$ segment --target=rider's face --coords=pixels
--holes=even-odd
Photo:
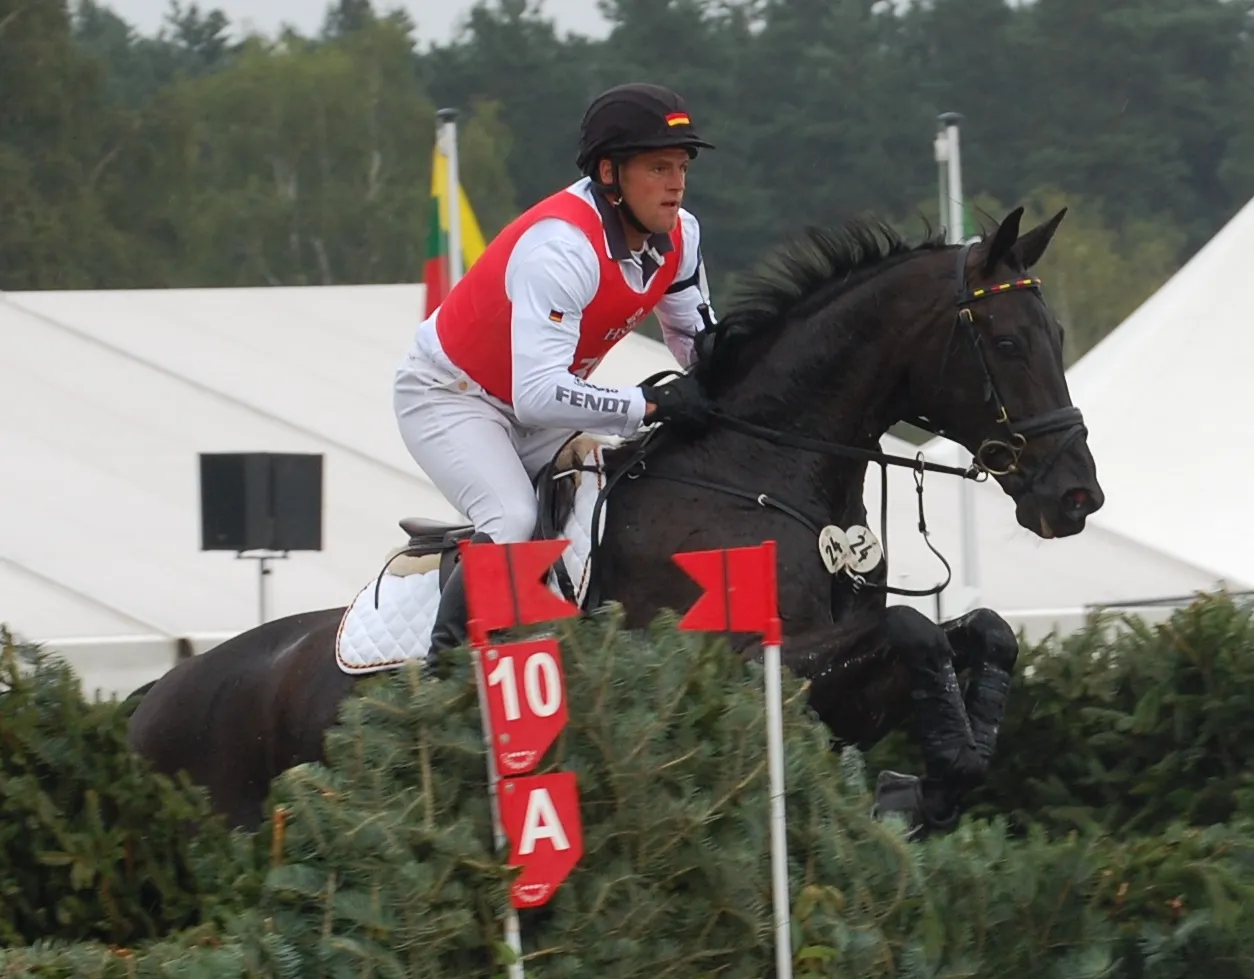
[[[630,158],[620,168],[620,186],[627,203],[642,223],[656,233],[670,233],[677,224],[685,188],[686,175],[690,161],[688,152],[680,147],[646,152]]]

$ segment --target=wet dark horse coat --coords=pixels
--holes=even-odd
[[[659,429],[608,454],[613,477],[592,599],[620,602],[631,626],[643,626],[662,608],[688,608],[698,588],[671,560],[674,552],[777,542],[784,664],[811,682],[810,703],[839,741],[867,746],[909,721],[926,760],[926,778],[886,786],[879,801],[932,828],[952,824],[962,795],[985,776],[994,750],[1016,659],[1016,638],[1004,619],[985,609],[938,626],[909,606],[886,606],[886,562],[864,577],[830,573],[819,554],[818,533],[825,526],[865,525],[864,482],[867,463],[891,461],[878,453],[879,439],[899,419],[912,421],[967,447],[977,458],[972,475],[995,478],[1014,503],[1019,524],[1045,538],[1078,534],[1103,502],[1080,413],[1069,402],[1062,357],[1062,331],[1027,271],[1040,259],[1064,214],[1019,236],[1020,209],[973,246],[905,245],[888,229],[855,224],[835,232],[810,232],[777,254],[701,342],[696,370],[720,409],[714,430],[690,444]],[[333,646],[343,607],[300,614],[265,624],[179,665],[145,691],[131,719],[130,743],[163,771],[186,769],[234,824],[257,825],[271,778],[290,766],[322,758],[322,736],[357,681],[337,668]],[[753,637],[733,637],[748,655],[761,656]]]

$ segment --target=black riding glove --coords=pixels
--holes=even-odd
[[[701,390],[695,375],[684,374],[666,384],[641,386],[646,401],[655,405],[655,411],[645,419],[646,423],[660,422],[685,434],[700,434],[709,427],[714,406]]]

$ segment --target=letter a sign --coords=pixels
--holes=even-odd
[[[584,854],[576,775],[570,772],[556,772],[540,776],[527,776],[504,779],[498,784],[501,816],[510,844],[509,866],[524,866],[523,872],[512,883],[511,900],[515,908],[537,907],[547,903]]]

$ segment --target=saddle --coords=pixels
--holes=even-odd
[[[418,517],[410,517],[399,520],[399,526],[408,536],[408,543],[392,552],[385,566],[387,573],[400,577],[416,574],[423,574],[439,568],[439,586],[443,587],[459,559],[458,542],[471,536],[474,532],[474,525],[442,522]]]
[[[572,515],[576,491],[582,478],[591,474],[576,468],[588,452],[604,442],[594,436],[577,433],[564,443],[533,481],[538,501],[538,518],[530,540],[556,539]],[[406,517],[399,520],[399,527],[408,537],[407,545],[394,549],[385,566],[387,573],[398,576],[427,573],[438,568],[438,579],[441,590],[460,558],[459,543],[470,538],[475,530],[472,524],[436,521],[421,517]],[[574,591],[560,560],[552,567],[568,599],[573,599]]]

